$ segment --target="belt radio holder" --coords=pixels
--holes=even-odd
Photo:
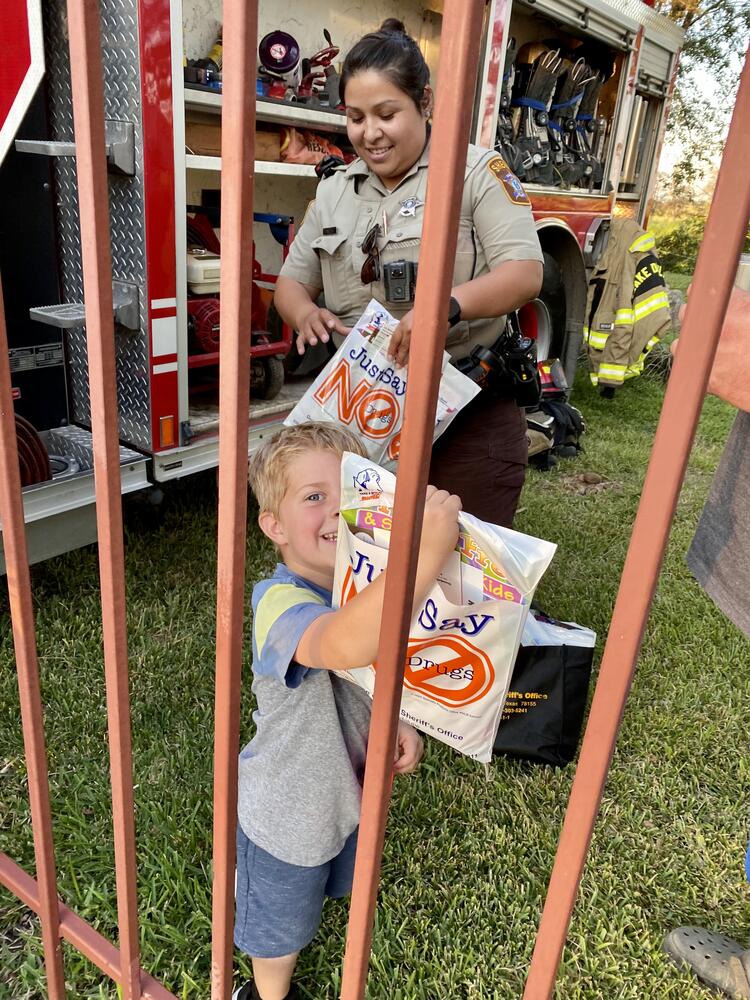
[[[505,331],[490,347],[476,346],[468,356],[455,362],[456,367],[484,390],[501,397],[511,397],[522,407],[536,406],[540,400],[541,386],[537,363],[535,341],[523,335],[516,312],[507,314]]]

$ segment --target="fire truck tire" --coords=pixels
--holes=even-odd
[[[521,326],[525,334],[537,340],[537,352],[538,360],[544,360],[548,358],[564,358],[565,340],[566,301],[565,290],[560,266],[551,254],[544,250],[543,278],[542,287],[537,298],[528,303],[519,310]]]
[[[251,379],[251,397],[258,399],[269,400],[276,397],[284,384],[284,366],[282,360],[276,357],[265,357],[252,360]]]

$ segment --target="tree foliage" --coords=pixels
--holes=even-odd
[[[739,70],[750,36],[750,0],[656,0],[656,9],[683,27],[686,33],[676,88],[668,125],[668,133],[681,145],[683,153],[673,172],[671,185],[674,193],[691,189],[719,150],[730,118],[739,79]],[[715,85],[715,97],[707,97],[700,82],[705,73]]]
[[[697,257],[703,238],[706,221],[705,205],[702,212],[685,216],[679,219],[662,219],[654,218],[650,223],[649,227],[656,237],[659,257],[665,271],[681,274],[692,275],[695,269]],[[747,231],[742,249],[743,254],[750,252],[750,230]]]

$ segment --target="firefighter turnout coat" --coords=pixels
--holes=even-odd
[[[594,385],[620,387],[624,380],[642,374],[645,358],[671,323],[669,304],[661,264],[654,251],[655,238],[631,219],[612,219],[608,244],[593,270],[589,283],[583,337],[587,350],[591,379]]]

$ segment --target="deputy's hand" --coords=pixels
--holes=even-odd
[[[398,366],[403,366],[407,364],[408,360],[413,318],[413,310],[411,310],[402,317],[396,329],[392,335],[388,348],[388,356]]]
[[[329,340],[331,333],[335,332],[345,336],[350,332],[350,328],[345,327],[335,315],[326,309],[313,305],[311,309],[302,316],[297,323],[297,331],[296,344],[297,350],[300,355],[304,354],[306,344],[314,346],[320,341],[326,344]]]
[[[430,553],[436,556],[440,565],[455,547],[459,536],[458,516],[463,504],[459,497],[430,485],[427,488],[421,539],[420,544],[420,559],[424,553]]]
[[[394,772],[400,774],[411,773],[415,771],[423,755],[424,747],[420,734],[411,726],[400,721],[398,725],[396,750],[394,758]]]

